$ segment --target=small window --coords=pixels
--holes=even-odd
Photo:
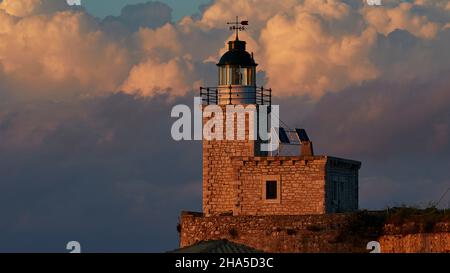
[[[266,181],[266,199],[268,200],[272,200],[277,199],[277,181],[275,181],[269,180],[271,181]]]
[[[280,175],[262,175],[261,178],[261,199],[264,203],[279,204],[281,203],[282,192],[281,189],[281,179]]]

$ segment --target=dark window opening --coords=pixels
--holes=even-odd
[[[277,199],[277,181],[266,181],[266,199]]]

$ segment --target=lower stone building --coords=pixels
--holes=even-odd
[[[279,157],[232,157],[232,163],[235,188],[232,192],[236,200],[233,215],[298,215],[356,211],[358,207],[358,170],[361,164],[355,161],[326,156],[281,156]]]
[[[224,214],[233,215],[295,215],[318,214],[341,212],[350,212],[358,210],[358,175],[361,163],[357,161],[322,155],[315,156],[312,147],[312,143],[304,130],[300,130],[304,136],[306,140],[297,147],[298,155],[292,156],[269,155],[259,151],[260,141],[248,140],[248,130],[245,130],[245,140],[203,140],[203,211],[207,216]],[[205,119],[205,123],[209,120]]]

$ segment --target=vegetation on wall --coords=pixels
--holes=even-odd
[[[440,210],[435,207],[431,207],[423,209],[413,207],[403,206],[390,208],[380,211],[371,211],[363,210],[351,215],[348,223],[340,232],[336,241],[354,241],[375,239],[383,235],[392,235],[396,234],[400,235],[420,233],[445,232],[450,232],[450,210]]]

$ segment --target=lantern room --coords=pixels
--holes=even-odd
[[[246,50],[246,41],[234,40],[236,41],[228,41],[229,49],[221,58],[217,65],[219,69],[218,81],[218,85],[221,86],[237,85],[240,86],[249,86],[256,87],[256,67],[257,65],[254,60],[253,54],[249,54]]]
[[[239,40],[239,31],[245,30],[249,21],[240,21],[236,17],[236,21],[228,23],[230,25],[230,30],[236,31],[235,41],[228,41],[228,51],[224,53],[217,64],[218,70],[218,84],[214,87],[200,87],[203,103],[209,104],[230,105],[228,104],[236,105],[240,104],[245,105],[251,104],[262,105],[271,105],[271,90],[261,87],[257,87],[256,78],[256,70],[257,64],[255,61],[252,53],[247,52],[246,47],[246,42]]]

